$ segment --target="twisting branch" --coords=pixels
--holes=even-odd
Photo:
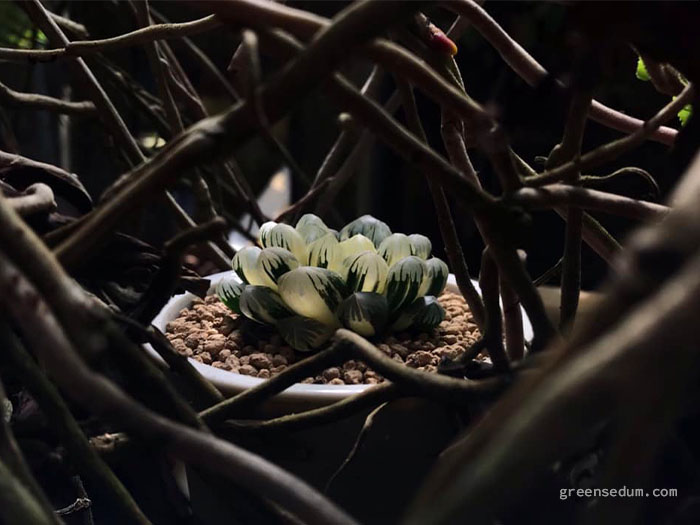
[[[486,316],[482,299],[472,283],[470,274],[458,236],[447,198],[442,187],[434,183],[426,172],[426,180],[431,193],[446,253],[451,266],[455,274],[459,290],[467,302],[471,312],[478,326],[484,330]],[[428,140],[420,120],[411,86],[397,78],[397,85],[402,98],[402,102],[409,129],[427,145]]]
[[[476,381],[464,379],[460,379],[422,371],[405,366],[390,358],[361,336],[345,329],[338,329],[334,338],[341,344],[345,344],[353,355],[367,363],[376,371],[397,385],[403,390],[452,404],[461,405],[467,404],[475,400],[494,395],[506,387],[509,382],[509,378],[504,376]]]
[[[0,458],[0,518],[6,523],[11,524],[30,523],[38,525],[56,525],[61,522],[56,520],[54,514],[43,509],[37,500]]]
[[[247,488],[275,502],[308,523],[320,525],[327,523],[354,525],[355,521],[308,485],[258,456],[208,434],[174,422],[149,410],[124,393],[117,385],[92,371],[78,356],[50,309],[41,296],[4,254],[0,253],[0,289],[8,301],[8,311],[30,347],[39,357],[65,392],[91,412],[121,425],[134,435],[158,446],[174,456],[192,464],[227,476],[236,480],[245,479]],[[1,472],[0,481],[7,479]],[[3,486],[2,495],[7,494]]]
[[[65,44],[65,55],[81,56],[150,43],[165,39],[175,39],[202,33],[221,26],[221,22],[214,14],[193,21],[181,23],[168,23],[152,25],[124,34],[111,38],[96,40],[73,41]]]
[[[143,295],[139,305],[133,314],[134,318],[144,323],[149,324],[173,294],[176,288],[181,274],[182,264],[185,252],[192,244],[201,243],[221,233],[226,228],[226,223],[222,218],[218,217],[190,229],[184,230],[165,243],[163,253],[158,271],[152,279],[149,288]]]
[[[201,412],[200,417],[210,425],[215,425],[229,418],[242,417],[249,410],[256,405],[309,376],[319,372],[328,367],[343,361],[347,355],[343,346],[338,344],[334,344],[327,349],[317,353],[293,364],[279,374],[261,383],[215,405]]]
[[[57,206],[54,197],[54,193],[50,186],[42,183],[36,183],[27,187],[23,193],[8,200],[9,205],[21,216],[26,216],[42,212],[49,212],[55,210]]]
[[[673,118],[692,98],[695,90],[693,84],[688,84],[680,95],[673,100],[647,121],[632,134],[597,148],[571,161],[532,177],[525,178],[525,184],[529,186],[539,186],[563,180],[567,176],[576,171],[584,171],[600,165],[616,158],[642,144],[647,137],[663,123]]]
[[[57,389],[39,369],[37,364],[27,352],[17,337],[9,331],[9,327],[4,322],[0,322],[0,339],[6,358],[21,381],[30,391],[60,439],[77,471],[97,487],[108,497],[123,519],[144,525],[151,523],[126,489],[108,466],[93,449]]]
[[[509,371],[509,362],[503,346],[502,316],[499,301],[499,279],[498,270],[489,252],[489,248],[487,246],[482,253],[479,283],[484,301],[486,320],[484,332],[482,337],[492,361],[495,370],[499,372]]]
[[[564,253],[562,260],[560,313],[559,326],[561,331],[570,331],[574,324],[580,294],[581,280],[581,255],[583,212],[577,207],[569,206],[567,211]],[[573,94],[570,104],[569,111],[561,142],[554,147],[546,161],[546,168],[555,167],[569,161],[576,162],[580,156],[584,133],[592,98],[592,86],[583,86]],[[570,183],[577,186],[581,175],[580,170],[576,170],[566,178]]]
[[[523,317],[519,299],[516,292],[506,280],[499,279],[501,300],[503,307],[503,316],[506,347],[508,357],[511,362],[516,362],[524,357],[525,343],[523,329]],[[525,251],[519,250],[518,252],[521,259],[521,263],[525,265]]]
[[[503,201],[533,209],[548,209],[566,205],[639,220],[654,220],[666,216],[670,210],[667,206],[647,201],[639,200],[602,191],[562,184],[551,184],[536,188],[523,188],[506,197]]]
[[[342,400],[327,406],[295,414],[291,414],[264,421],[227,421],[221,426],[222,430],[229,430],[235,432],[258,431],[269,432],[291,432],[335,422],[367,409],[372,408],[401,396],[401,391],[395,384],[387,382],[367,389],[363,392],[350,396]]]
[[[0,382],[0,461],[4,462],[8,470],[27,490],[35,500],[38,507],[48,516],[52,516],[52,509],[51,504],[33,475],[21,451],[10,426],[9,418],[5,418],[5,405],[9,403],[1,380]],[[0,318],[0,342],[4,343],[5,334],[8,327]],[[57,525],[61,522],[54,518],[51,522]],[[7,346],[3,344],[3,349]]]
[[[0,82],[0,101],[9,107],[17,107],[25,109],[35,109],[51,111],[58,113],[76,115],[96,115],[96,109],[93,103],[85,101],[77,102],[67,101],[40,94],[24,93],[13,90]]]
[[[472,0],[443,0],[445,7],[468,19],[472,24],[489,42],[496,49],[507,64],[531,86],[536,86],[545,79],[548,74],[545,68],[541,65],[504,31],[492,17],[480,6]],[[594,100],[591,105],[590,118],[602,124],[622,132],[634,133],[644,127],[644,122],[614,110]],[[641,140],[650,139],[669,145],[673,143],[677,134],[677,130],[657,126]],[[563,84],[557,81],[557,85],[563,88]]]

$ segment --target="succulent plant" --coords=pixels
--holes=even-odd
[[[261,226],[259,240],[262,247],[252,246],[241,249],[232,260],[232,267],[240,279],[228,278],[219,282],[215,291],[228,308],[256,322],[274,326],[289,345],[300,351],[310,351],[323,345],[341,325],[366,337],[393,331],[418,330],[431,331],[444,319],[445,313],[436,298],[446,286],[448,267],[442,260],[430,256],[432,246],[427,236],[392,233],[385,223],[369,215],[362,216],[348,224],[338,232],[327,227],[320,217],[306,213],[295,226],[267,222]]]

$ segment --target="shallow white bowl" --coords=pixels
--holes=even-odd
[[[373,385],[326,385],[297,383],[275,397],[275,402],[287,405],[321,406],[333,403],[360,392]],[[224,395],[231,396],[261,383],[265,380],[219,369],[190,359],[191,363],[201,374],[215,385]],[[182,310],[190,305],[196,296],[188,292],[172,297],[159,314],[153,319],[153,325],[165,332],[166,324],[176,318]],[[232,270],[211,275],[207,277],[211,282],[209,293],[213,293],[216,283],[225,277],[231,277],[238,278]],[[523,310],[523,327],[526,340],[532,340],[532,327]],[[455,293],[459,293],[454,275],[450,274],[448,278],[447,289]],[[163,361],[149,345],[145,345],[147,351],[158,360]],[[474,285],[478,288],[478,284],[474,281]]]

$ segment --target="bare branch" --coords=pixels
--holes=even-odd
[[[69,42],[65,44],[65,51],[67,55],[79,56],[86,55],[149,43],[165,39],[174,39],[199,34],[221,26],[221,22],[214,14],[197,20],[181,23],[169,23],[152,25],[121,35],[111,38],[99,40],[86,40]]]
[[[505,198],[505,202],[521,205],[531,209],[548,209],[565,205],[585,209],[607,213],[639,220],[657,220],[667,215],[670,210],[667,206],[591,189],[561,184],[551,184],[537,188],[523,188]]]
[[[92,102],[77,102],[67,101],[39,94],[23,93],[15,91],[0,82],[0,100],[10,107],[18,107],[28,109],[32,109],[45,110],[64,114],[81,115],[96,115],[96,109]]]
[[[587,170],[614,159],[640,145],[663,123],[671,119],[692,99],[694,92],[693,84],[687,84],[682,93],[630,135],[599,147],[575,159],[560,166],[546,171],[533,177],[525,178],[525,184],[529,186],[537,186],[560,181],[573,172]]]
[[[544,80],[548,73],[544,68],[501,28],[498,24],[485,10],[472,0],[443,0],[445,7],[452,10],[470,21],[473,25],[494,47],[509,66],[531,86],[535,86]],[[610,108],[594,100],[591,105],[590,117],[597,122],[622,132],[633,133],[644,127],[643,121],[626,115]],[[677,134],[676,129],[659,127],[644,137],[669,145],[673,143]]]

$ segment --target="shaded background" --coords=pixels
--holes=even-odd
[[[536,156],[546,156],[559,139],[565,118],[566,100],[557,100],[545,86],[537,91],[529,87],[507,66],[489,44],[474,31],[469,31],[458,41],[459,51],[457,58],[469,95],[499,112],[517,153],[537,169]],[[376,142],[335,204],[344,222],[368,212],[387,222],[394,231],[420,232],[434,240],[436,254],[444,258],[440,237],[426,183],[421,175],[381,144]],[[4,109],[3,124],[14,128],[21,155],[65,166],[77,173],[94,197],[112,180],[128,169],[95,119],[73,120],[72,126],[60,132],[71,134],[70,151],[61,151],[59,117],[45,113]],[[489,2],[486,10],[548,70],[566,79],[573,59],[572,22],[563,6],[549,3]],[[338,133],[337,110],[322,92],[310,94],[285,121],[276,126],[275,132],[287,145],[305,172],[312,178]],[[650,85],[635,78],[636,55],[632,49],[620,46],[607,51],[600,68],[595,97],[607,105],[640,118],[649,117],[668,100]],[[528,252],[528,267],[533,277],[541,274],[561,257],[565,223],[552,212],[535,213],[522,247]],[[116,2],[54,2],[71,17],[88,25],[94,38],[107,37],[134,29],[129,12]],[[0,64],[0,79],[15,89],[64,96],[65,70],[60,62],[32,65]],[[253,138],[235,154],[253,188],[259,193],[284,162],[279,155],[259,138]],[[595,174],[607,174],[619,167],[631,165],[645,169],[654,176],[663,190],[671,186],[679,175],[668,168],[666,146],[649,142]],[[176,39],[171,43],[212,113],[225,108],[230,103],[210,77],[190,60]],[[239,42],[235,33],[222,29],[191,37],[223,72]],[[138,47],[109,53],[109,57],[151,92],[155,92],[144,51]],[[154,201],[153,208],[131,226],[156,245],[173,233],[173,225],[159,203]],[[467,209],[453,209],[471,271],[476,275],[482,246]],[[418,93],[419,108],[432,146],[442,152],[437,106]],[[593,289],[606,274],[606,264],[584,245],[583,252],[583,288]],[[113,87],[109,92],[135,136],[152,134],[152,126],[129,109],[129,102]],[[607,185],[609,191],[624,191],[627,195],[655,199],[648,186],[632,175]],[[585,134],[584,151],[619,137],[619,133],[589,120]],[[172,21],[185,21],[201,14],[179,2],[157,2],[154,6]],[[346,4],[338,1],[289,2],[291,5],[331,16]],[[486,189],[498,192],[490,166],[475,152],[472,159]],[[632,225],[628,220],[599,217],[617,238],[621,240]],[[360,85],[369,71],[369,65],[358,60],[348,65],[345,72]],[[446,30],[453,16],[433,8],[434,20]],[[378,96],[384,101],[393,89],[392,80],[387,77]],[[341,226],[335,213],[322,217],[335,227]],[[295,181],[293,198],[301,196],[306,188]],[[100,75],[101,68],[94,58],[87,59]],[[279,64],[264,61],[268,73]],[[13,149],[4,135],[1,148]],[[80,93],[72,93],[73,99],[81,99]],[[110,80],[101,78],[109,90]],[[234,204],[228,211],[238,214]],[[183,205],[192,206],[185,198]]]

